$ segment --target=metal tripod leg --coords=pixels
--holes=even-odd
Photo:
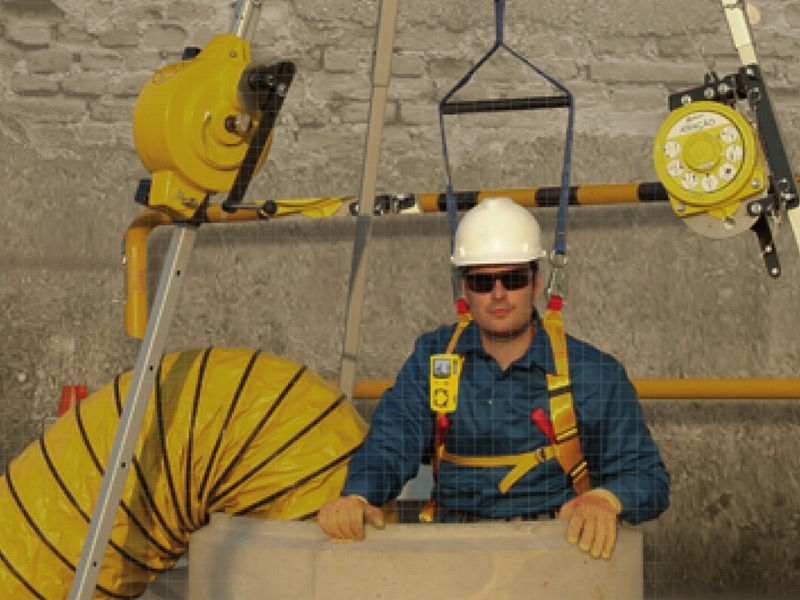
[[[391,72],[391,61],[394,43],[398,10],[398,0],[382,0],[379,7],[378,26],[376,37],[372,79],[372,91],[365,147],[360,196],[347,305],[344,338],[339,377],[339,387],[351,400],[355,383],[356,361],[360,338],[360,329],[366,280],[366,271],[374,205],[386,102]]]
[[[187,266],[196,237],[198,225],[180,223],[176,224],[161,276],[159,285],[124,407],[109,458],[69,597],[70,600],[90,600],[94,593],[100,570],[111,533],[147,408],[147,403],[154,386],[159,362],[164,350],[169,328],[179,296]]]

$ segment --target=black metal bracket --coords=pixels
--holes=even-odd
[[[739,74],[729,75],[721,79],[714,72],[706,74],[704,85],[677,92],[669,95],[668,100],[668,106],[670,111],[698,101],[715,101],[730,105],[744,97],[744,88]]]
[[[771,180],[777,205],[776,209],[782,212],[797,207],[800,203],[800,197],[795,176],[791,168],[779,128],[760,69],[757,63],[740,68],[740,74],[748,103],[757,116],[757,132],[761,141],[769,168]]]
[[[757,237],[768,274],[774,278],[780,277],[781,269],[777,252],[769,225],[764,215],[760,215],[751,227]]]
[[[291,62],[281,62],[271,66],[255,65],[246,69],[240,83],[240,93],[252,95],[261,113],[259,124],[255,131],[231,189],[221,208],[226,212],[232,213],[241,208],[254,208],[260,210],[262,206],[242,204],[242,200],[260,162],[278,115],[295,74],[295,65]]]
[[[134,197],[134,201],[142,206],[146,206],[148,205],[150,193],[152,185],[152,178],[142,178],[139,182]]]

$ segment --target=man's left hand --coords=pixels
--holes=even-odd
[[[571,500],[563,505],[558,515],[558,519],[570,519],[567,538],[570,543],[576,543],[580,542],[579,546],[582,551],[591,553],[594,558],[610,558],[615,544],[617,533],[617,517],[622,509],[619,499],[612,493],[604,489],[594,489]]]

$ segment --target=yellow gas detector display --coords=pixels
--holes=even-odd
[[[455,412],[457,406],[460,371],[462,359],[458,354],[439,354],[430,356],[430,404],[431,410],[441,413]]]

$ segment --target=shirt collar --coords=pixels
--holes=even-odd
[[[535,364],[548,373],[556,373],[554,358],[549,338],[543,326],[542,321],[537,311],[534,308],[533,319],[536,324],[536,331],[533,341],[524,355],[513,364],[528,368]],[[480,336],[480,329],[473,320],[464,330],[455,347],[454,353],[459,354],[470,352],[483,352]]]

